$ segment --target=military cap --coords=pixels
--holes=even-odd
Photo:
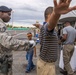
[[[13,9],[6,7],[8,6],[0,6],[0,12],[11,12],[12,10]]]

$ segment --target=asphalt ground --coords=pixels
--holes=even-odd
[[[37,75],[36,68],[29,73],[25,73],[25,72],[27,61],[25,57],[26,53],[26,51],[13,51],[13,60],[12,71],[12,75]],[[34,34],[33,30],[28,31],[30,30],[24,31],[19,30],[21,31],[17,30],[19,31],[17,31],[11,30],[6,32],[10,33],[8,34],[11,35],[15,38],[22,40],[26,40],[28,38],[26,36],[27,32],[32,32],[33,34],[34,36]],[[40,44],[36,45],[37,55],[36,59],[35,57],[33,57],[33,61],[36,66],[38,55],[39,57],[40,50],[39,52],[40,45],[38,45]],[[60,73],[60,69],[58,65],[59,61],[59,54],[60,54],[58,51],[58,59],[56,63],[56,75],[63,75]],[[0,75],[4,75],[2,74],[0,74]],[[34,37],[33,38],[36,40]]]
[[[12,69],[13,75],[37,75],[36,68],[29,73],[25,73],[25,72],[27,61],[25,57],[26,53],[26,51],[13,51],[13,64]],[[33,61],[36,66],[38,55],[39,55],[39,51],[40,45],[38,45],[40,44],[36,45],[37,53],[37,57],[33,57]],[[60,69],[58,65],[59,58],[56,63],[56,75],[63,75],[60,73]]]

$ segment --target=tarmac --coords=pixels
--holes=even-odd
[[[37,73],[36,68],[29,73],[25,73],[26,66],[27,62],[25,57],[26,55],[26,51],[13,51],[13,62],[12,71],[13,75],[37,75]],[[37,52],[37,57],[33,57],[33,61],[36,66],[38,56],[39,54],[39,49],[40,45],[39,44],[36,46]],[[56,75],[62,75],[59,71],[58,60],[56,63]]]
[[[37,75],[37,73],[36,68],[29,73],[25,73],[26,66],[27,62],[25,57],[26,55],[26,51],[13,51],[13,60],[12,71],[12,75]],[[9,33],[9,34],[13,36],[15,36],[15,38],[23,40],[27,39],[26,38],[26,33],[30,30],[24,31],[20,31],[22,30],[18,31],[11,30],[7,32]],[[38,57],[40,52],[39,47],[40,49],[40,45],[38,44],[36,45],[37,57],[33,57],[33,61],[35,65],[36,65]],[[60,54],[58,51],[58,59],[56,63],[56,75],[63,75],[60,73],[60,69],[58,65],[59,61],[58,63],[59,59],[59,54]],[[29,31],[34,32],[32,30]],[[4,75],[2,74],[0,74],[0,75]]]

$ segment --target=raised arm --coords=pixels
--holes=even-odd
[[[34,24],[32,25],[40,29],[42,25],[40,24]]]
[[[53,11],[51,15],[50,20],[48,24],[48,30],[50,30],[54,29],[57,24],[58,21],[61,15],[61,14],[65,14],[73,10],[76,10],[76,6],[72,7],[69,7],[69,6],[71,2],[71,0],[60,0],[58,4],[57,1],[58,0],[53,0],[54,2],[54,6]]]

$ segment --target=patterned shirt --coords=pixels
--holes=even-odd
[[[54,29],[50,31],[49,32],[47,26],[48,24],[47,23],[41,27],[40,34],[40,42],[41,46],[40,51],[40,57],[43,61],[48,62],[55,62],[57,60],[57,56],[58,52],[57,54],[58,50],[57,52],[58,48],[58,40],[57,35]]]
[[[26,48],[28,45],[28,41],[21,40],[15,39],[14,40],[13,36],[9,36],[7,32],[6,31],[6,26],[2,19],[0,17],[0,58],[2,58],[2,56],[6,55],[10,55],[11,51],[14,50],[26,50]]]

